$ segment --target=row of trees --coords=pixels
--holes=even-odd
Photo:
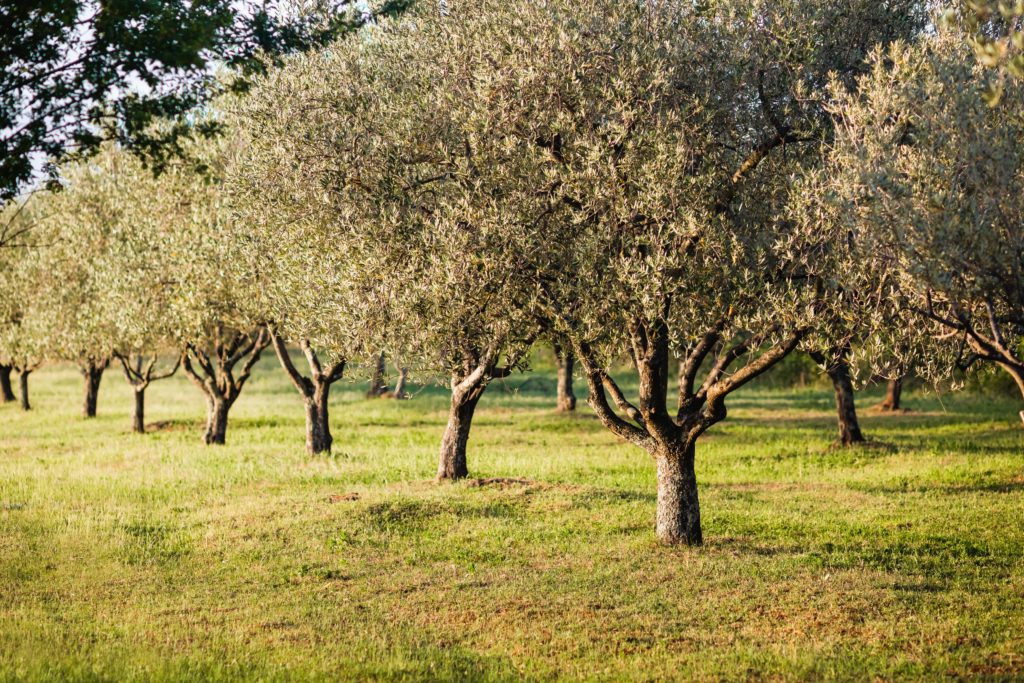
[[[24,378],[47,356],[76,360],[86,376],[86,412],[93,410],[102,369],[116,361],[137,391],[136,428],[141,429],[145,387],[178,367],[158,362],[167,349],[207,399],[207,443],[223,443],[229,412],[265,347],[272,346],[305,404],[310,452],[330,449],[327,393],[353,366],[374,367],[382,353],[423,376],[444,376],[451,387],[451,408],[440,451],[438,479],[467,477],[467,447],[474,410],[490,382],[524,368],[529,349],[541,339],[556,344],[563,378],[579,369],[595,412],[608,430],[651,454],[658,472],[657,537],[666,542],[702,542],[695,464],[698,438],[727,416],[727,397],[797,352],[810,352],[835,381],[841,409],[859,366],[897,381],[909,368],[934,379],[984,361],[1002,366],[1024,388],[1024,241],[1020,192],[1022,91],[1011,80],[994,107],[984,99],[986,65],[959,28],[938,29],[922,3],[911,0],[688,3],[604,0],[509,3],[481,0],[419,7],[325,50],[291,57],[243,96],[225,98],[195,116],[232,132],[189,150],[206,168],[204,175],[174,164],[157,179],[117,146],[64,170],[64,190],[9,207],[5,221],[30,224],[34,249],[7,254],[0,353]],[[637,391],[630,397],[611,369],[627,359]],[[569,390],[558,400],[567,409],[576,401]],[[288,353],[289,343],[303,352],[298,364]]]

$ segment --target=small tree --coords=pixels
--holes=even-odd
[[[237,242],[242,227],[232,218],[223,185],[227,168],[238,151],[236,139],[222,139],[207,144],[191,153],[202,160],[209,170],[205,175],[182,172],[166,190],[187,206],[186,218],[173,237],[171,273],[175,282],[173,302],[174,337],[183,343],[181,367],[192,382],[204,395],[207,405],[207,420],[203,438],[205,444],[225,444],[229,412],[240,395],[263,351],[270,344],[271,338],[263,320],[252,316],[250,291],[233,262],[238,259]]]
[[[426,374],[443,373],[451,379],[452,400],[439,458],[438,479],[467,477],[466,448],[475,408],[490,380],[506,376],[521,363],[539,328],[531,311],[533,257],[544,223],[536,222],[529,240],[509,228],[541,214],[537,198],[525,194],[494,202],[492,192],[505,192],[493,162],[501,152],[492,136],[477,136],[485,122],[460,101],[468,86],[456,82],[453,57],[438,36],[427,39],[439,24],[424,32],[420,20],[437,21],[437,8],[426,8],[415,19],[383,25],[362,40],[334,47],[324,54],[296,59],[257,90],[244,116],[256,123],[258,134],[249,134],[254,160],[249,164],[272,182],[261,185],[257,212],[273,221],[270,234],[284,225],[309,225],[319,237],[298,240],[312,249],[288,248],[286,259],[315,257],[319,268],[288,267],[290,273],[310,273],[314,280],[292,288],[280,310],[287,312],[286,324],[314,329],[293,338],[313,340],[347,358],[353,346],[376,360],[381,350]],[[297,292],[312,292],[316,297],[310,306]],[[324,321],[334,323],[326,333]]]
[[[47,355],[50,330],[50,318],[38,294],[41,289],[54,286],[45,267],[44,245],[37,231],[33,230],[32,242],[25,244],[23,249],[3,251],[0,255],[0,337],[0,363],[19,374],[19,399],[22,410],[30,410],[29,377],[43,362]],[[6,210],[17,216],[8,215],[4,218],[32,225],[38,220],[37,208],[34,202],[32,207],[9,205]]]
[[[153,382],[173,376],[180,364],[179,343],[172,309],[176,283],[173,271],[176,235],[187,226],[191,215],[191,205],[179,193],[190,171],[175,163],[156,179],[139,160],[122,148],[111,143],[104,146],[87,166],[70,167],[66,195],[75,199],[62,221],[74,220],[79,232],[91,225],[91,232],[69,234],[65,241],[72,249],[76,243],[92,246],[87,268],[96,290],[112,356],[119,364],[133,392],[132,431],[145,432],[145,392]],[[172,357],[171,362],[161,362],[161,355]],[[93,244],[97,237],[102,237],[100,244]]]
[[[988,106],[981,96],[983,68],[957,35],[945,33],[914,46],[900,45],[874,55],[871,73],[862,80],[857,94],[837,93],[835,109],[841,119],[829,165],[816,192],[831,204],[835,219],[844,223],[861,256],[854,263],[866,267],[879,282],[880,304],[909,316],[902,330],[917,338],[909,347],[917,356],[921,347],[929,350],[917,368],[927,376],[944,377],[956,366],[969,367],[979,361],[993,363],[1012,375],[1024,396],[1024,361],[1020,352],[1024,331],[1024,233],[1021,229],[1024,206],[1019,189],[1024,158],[1024,130],[1020,116],[1024,101],[1024,87],[1009,82],[997,107]],[[875,346],[893,348],[888,338],[878,334]]]

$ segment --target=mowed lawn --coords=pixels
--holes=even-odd
[[[363,385],[343,384],[333,394],[334,455],[310,458],[304,452],[301,402],[272,357],[266,357],[232,413],[227,447],[204,447],[199,440],[204,406],[199,393],[182,377],[153,385],[146,418],[159,428],[143,437],[129,432],[130,393],[119,372],[109,371],[101,391],[99,419],[79,418],[81,377],[63,365],[33,375],[35,411],[25,415],[12,405],[0,408],[0,680],[467,680],[566,679],[643,680],[1024,678],[1024,437],[1015,402],[968,395],[906,396],[913,413],[886,417],[869,411],[879,392],[861,395],[862,424],[875,445],[851,450],[835,450],[830,390],[744,391],[731,402],[730,418],[701,441],[697,455],[707,544],[697,549],[659,547],[653,540],[654,468],[647,455],[607,434],[583,403],[576,417],[555,414],[553,372],[514,377],[490,387],[475,420],[469,454],[472,477],[524,480],[440,485],[432,481],[446,410],[446,391],[415,387],[412,401],[365,400]]]

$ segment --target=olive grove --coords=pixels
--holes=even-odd
[[[926,358],[920,370],[933,376],[946,376],[955,368],[969,368],[979,362],[995,364],[1011,375],[1024,396],[1024,361],[1020,352],[1024,333],[1024,242],[1020,185],[1024,151],[1020,113],[1024,98],[1020,83],[1008,83],[997,106],[981,97],[985,81],[978,72],[986,68],[952,31],[913,45],[902,44],[874,55],[871,71],[855,93],[837,93],[835,110],[841,121],[822,182],[813,192],[831,203],[832,217],[847,229],[861,257],[850,262],[873,269],[873,277],[881,283],[878,310],[893,310],[906,317],[905,331],[916,333],[917,343],[910,346],[917,358]],[[883,333],[875,338],[884,345]]]
[[[94,415],[102,371],[116,361],[135,392],[132,430],[145,432],[145,390],[181,368],[207,401],[206,444],[224,444],[231,409],[269,345],[305,406],[305,449],[311,455],[331,452],[330,388],[348,378],[369,377],[372,397],[383,394],[385,359],[398,362],[398,398],[409,374],[451,389],[435,478],[445,481],[469,477],[468,446],[474,415],[487,386],[529,366],[530,352],[540,339],[555,346],[558,411],[575,410],[574,375],[585,381],[589,404],[604,427],[653,458],[657,483],[655,534],[663,543],[701,544],[703,537],[696,465],[699,440],[727,417],[729,396],[792,357],[811,356],[833,382],[842,445],[863,443],[853,393],[862,376],[889,381],[885,408],[896,411],[907,372],[943,382],[983,362],[1005,369],[1024,393],[1024,249],[1021,193],[1024,87],[1012,77],[1019,70],[1017,14],[928,13],[932,3],[915,0],[648,1],[642,0],[451,1],[421,4],[319,50],[287,57],[244,93],[217,99],[185,123],[230,131],[221,138],[184,143],[180,153],[201,165],[170,160],[157,178],[125,147],[97,143],[91,161],[60,165],[61,188],[3,208],[3,232],[25,243],[0,253],[0,391],[9,400],[11,373],[20,373],[23,408],[29,408],[27,378],[44,359],[76,361],[85,376],[84,414]]]

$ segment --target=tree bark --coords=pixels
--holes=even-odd
[[[397,400],[401,400],[407,398],[405,388],[408,378],[408,368],[403,367],[399,369],[399,373],[395,387],[392,393],[392,397]]]
[[[386,372],[386,362],[385,355],[382,351],[377,358],[375,367],[370,386],[367,393],[367,398],[377,398],[388,392],[384,380],[384,376]]]
[[[306,448],[308,453],[312,455],[324,453],[330,453],[333,441],[330,431],[329,420],[328,400],[330,384],[320,382],[311,396],[305,398],[306,418]]]
[[[31,407],[29,395],[29,376],[32,371],[30,370],[22,370],[19,374],[20,402],[22,410],[27,411],[31,410]]]
[[[132,429],[134,433],[145,434],[145,423],[144,419],[145,413],[145,387],[134,387],[134,408],[132,420]]]
[[[836,364],[835,370],[828,372],[834,384],[837,408],[839,429],[839,441],[844,446],[848,446],[865,441],[860,428],[856,412],[853,386],[847,363],[844,360]]]
[[[205,396],[207,403],[207,423],[203,438],[204,443],[211,445],[224,445],[229,410],[240,395],[263,351],[271,343],[271,335],[264,325],[248,331],[230,330],[219,324],[211,341],[212,353],[206,348],[191,344],[186,347],[181,356],[181,366],[188,377]],[[236,373],[236,367],[240,362],[242,368]]]
[[[695,473],[695,451],[693,443],[682,447],[661,449],[656,456],[657,476],[656,538],[662,543],[696,545],[702,544],[702,534],[697,483]]]
[[[860,428],[855,405],[854,390],[848,360],[850,349],[848,345],[838,349],[838,357],[830,362],[820,353],[811,353],[812,360],[825,367],[825,371],[833,383],[837,410],[839,433],[839,443],[845,447],[866,441]]]
[[[96,418],[98,401],[98,394],[103,374],[110,361],[95,362],[90,360],[80,367],[81,372],[84,379],[84,393],[82,411],[83,418]]]
[[[1022,398],[1024,398],[1024,365],[1014,366],[1007,363],[1000,363],[1004,370],[1008,372],[1015,381],[1021,394]],[[1024,424],[1024,410],[1019,412],[1019,416]]]
[[[557,366],[557,411],[562,412],[571,412],[575,410],[576,404],[576,397],[573,390],[574,357],[571,351],[563,349],[556,345],[555,350]]]
[[[226,399],[215,397],[207,397],[207,421],[203,439],[204,443],[208,445],[224,445],[226,441],[226,432],[231,402]]]
[[[882,411],[891,412],[901,411],[901,397],[903,385],[903,376],[896,379],[890,379],[887,384],[887,389],[886,396],[880,407]]]
[[[7,403],[15,401],[16,399],[11,382],[11,375],[14,368],[10,365],[4,365],[0,364],[0,402]]]
[[[468,477],[467,454],[467,446],[473,417],[477,405],[486,387],[486,381],[482,379],[479,383],[463,391],[453,391],[450,406],[448,422],[441,442],[437,480],[457,480]]]

